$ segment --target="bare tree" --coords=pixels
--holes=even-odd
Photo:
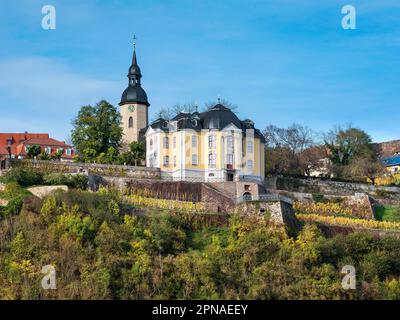
[[[277,147],[286,148],[291,151],[292,155],[302,153],[305,149],[314,145],[314,138],[315,134],[310,128],[298,124],[294,124],[287,128],[281,128],[271,125],[267,126],[264,131],[264,135],[268,145],[271,147]]]
[[[271,173],[300,174],[306,174],[306,169],[308,168],[316,162],[314,153],[309,152],[305,153],[305,151],[315,145],[314,139],[315,135],[313,131],[308,127],[297,124],[294,124],[287,128],[282,128],[272,125],[267,126],[264,131],[264,136],[266,140],[269,154],[267,157],[267,170]]]
[[[178,114],[182,112],[188,113],[192,113],[199,110],[197,104],[193,103],[186,103],[184,104],[176,104],[170,107],[164,107],[159,109],[154,118],[153,121],[159,118],[165,119],[166,120],[170,120],[176,116]]]
[[[379,160],[368,157],[360,156],[352,159],[349,165],[345,166],[343,172],[346,177],[353,179],[360,180],[365,180],[367,177],[374,185],[376,178],[383,176],[386,172],[385,168]]]

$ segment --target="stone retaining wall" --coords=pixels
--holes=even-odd
[[[341,182],[329,180],[313,179],[304,179],[288,177],[274,176],[266,178],[264,184],[268,189],[272,189],[303,193],[345,196],[355,195],[357,193],[366,193],[374,196],[378,196],[383,193],[387,193],[400,200],[400,187],[375,186],[369,184],[345,182]]]
[[[50,161],[28,160],[14,160],[10,162],[12,167],[33,168],[45,172],[67,173],[72,174],[87,174],[90,172],[103,176],[122,177],[126,177],[146,179],[161,179],[161,173],[159,168],[155,168],[115,165],[109,165],[85,163],[78,163],[64,162]]]
[[[300,228],[300,224],[295,215],[292,205],[284,201],[276,201],[272,202],[266,201],[251,201],[247,202],[244,202],[237,206],[235,211],[241,215],[261,215],[259,216],[267,215],[273,221],[278,224],[287,226],[288,230],[292,232],[297,232]]]

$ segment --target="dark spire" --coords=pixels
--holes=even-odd
[[[135,102],[144,104],[149,105],[146,93],[141,86],[141,78],[142,76],[140,68],[137,63],[136,50],[136,38],[134,35],[134,44],[133,42],[134,47],[132,59],[132,63],[130,67],[128,72],[128,76],[129,82],[128,87],[123,93],[121,99],[120,105],[130,102]]]
[[[132,64],[129,69],[128,77],[129,81],[129,85],[140,85],[141,77],[142,77],[140,68],[139,67],[137,63],[136,50],[136,36],[134,36],[134,44],[133,42],[134,47],[132,60]]]
[[[137,65],[136,50],[136,37],[134,34],[134,41],[133,43],[134,49],[132,61],[132,65]]]

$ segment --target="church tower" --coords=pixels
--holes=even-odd
[[[134,48],[132,62],[127,76],[129,80],[128,86],[122,94],[120,105],[121,123],[123,131],[123,147],[127,147],[128,144],[134,141],[139,141],[140,137],[139,134],[141,129],[148,127],[148,109],[149,105],[146,92],[144,90],[141,86],[141,71],[137,63],[136,50],[136,46],[134,42]]]

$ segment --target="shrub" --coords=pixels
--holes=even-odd
[[[44,184],[49,185],[66,185],[69,187],[77,189],[85,190],[87,189],[88,181],[88,177],[84,175],[73,175],[69,174],[51,173],[52,174],[48,174],[44,175],[43,180]]]
[[[13,215],[17,215],[21,212],[23,205],[23,201],[22,197],[18,197],[11,199],[8,204],[3,211],[3,215],[6,216]]]
[[[10,182],[6,184],[3,194],[6,199],[11,199],[21,194],[22,193],[22,189],[18,183],[16,182]]]
[[[3,180],[7,183],[8,182],[15,182],[19,184],[20,186],[25,187],[42,184],[43,182],[43,175],[40,173],[32,169],[14,168],[8,172],[5,176]]]

